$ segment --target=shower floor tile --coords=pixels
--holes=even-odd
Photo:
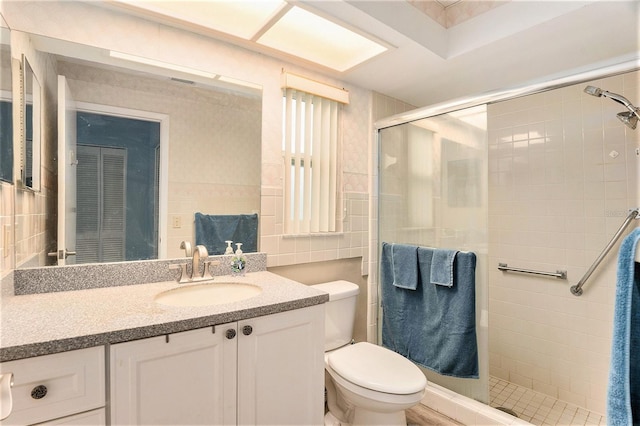
[[[535,425],[564,426],[589,425],[606,425],[606,420],[605,416],[568,403],[524,387],[519,386],[504,380],[491,376],[489,381],[490,387],[490,405],[495,408],[500,407],[514,411],[519,418]]]

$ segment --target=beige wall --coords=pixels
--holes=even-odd
[[[368,297],[367,278],[362,276],[361,270],[362,258],[351,258],[331,261],[318,262],[307,264],[285,266],[268,268],[269,271],[304,284],[310,285],[339,280],[344,280],[352,282],[359,286],[360,292],[357,299],[356,312],[356,316],[354,326],[354,339],[358,342],[367,341],[367,303]]]

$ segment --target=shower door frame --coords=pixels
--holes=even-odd
[[[480,106],[552,90],[597,79],[640,70],[638,58],[627,57],[615,64],[602,67],[587,71],[550,79],[542,82],[533,82],[529,84],[479,95],[455,99],[395,115],[375,122],[374,125],[376,149],[373,161],[373,170],[380,170],[381,139],[380,134],[381,130],[473,107]],[[375,337],[381,343],[379,338],[381,329],[380,312],[379,269],[380,265],[378,261],[381,251],[379,209],[380,172],[371,178],[376,191],[371,198],[373,213],[377,219],[375,228],[370,237],[370,249],[375,261],[370,263],[370,276],[377,278],[371,283],[376,286],[377,298],[377,309],[375,313],[376,326],[378,331]],[[485,379],[488,393],[488,367],[483,378],[482,370],[480,380]],[[488,361],[488,353],[483,355]],[[479,327],[483,320],[478,322]]]

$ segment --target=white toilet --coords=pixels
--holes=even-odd
[[[345,281],[335,281],[312,286],[329,293],[330,299],[325,305],[325,382],[329,412],[325,417],[325,424],[358,425],[399,425],[406,426],[405,410],[419,403],[424,394],[427,381],[420,369],[404,357],[386,348],[365,342],[352,344],[352,336],[357,296],[359,292],[358,285]]]

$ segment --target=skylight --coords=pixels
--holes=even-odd
[[[324,66],[339,71],[345,71],[361,63],[386,51],[386,46],[330,20],[326,19],[297,6],[293,6],[282,0],[228,0],[206,1],[146,1],[116,0],[116,4],[143,12],[148,15],[167,18],[172,22],[179,21],[184,24],[189,24],[227,34],[244,40],[253,42]]]
[[[374,41],[329,20],[321,17],[299,7],[294,6],[289,10],[266,31],[257,41],[258,43],[328,67],[340,71],[344,71],[357,65],[387,50],[386,47]]]

